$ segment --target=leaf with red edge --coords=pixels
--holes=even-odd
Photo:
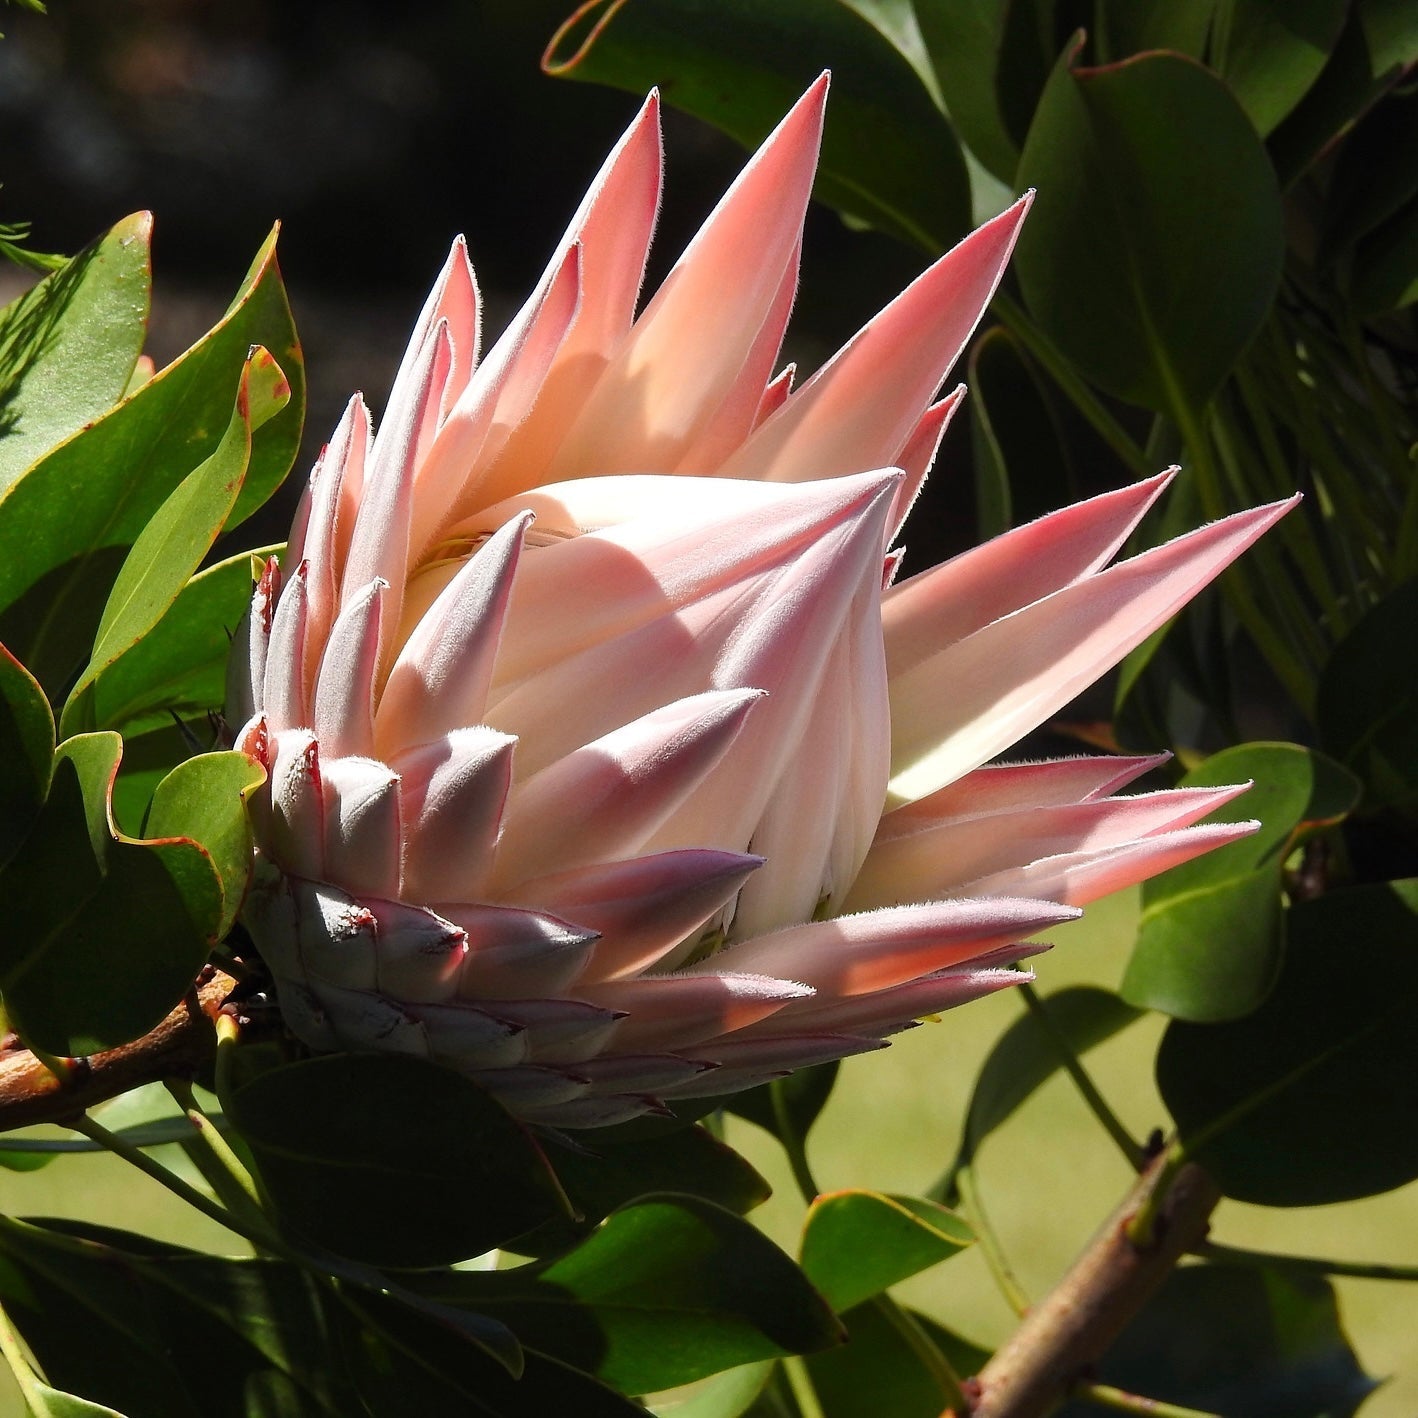
[[[40,810],[48,790],[55,739],[55,729],[51,712],[40,685],[19,662],[0,644],[0,864],[4,863],[20,845]]]

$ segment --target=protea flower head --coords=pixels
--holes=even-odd
[[[1160,759],[1102,758],[986,766],[1164,622],[1285,510],[1285,503],[1228,518],[1109,568],[1108,564],[1168,480],[1164,475],[1054,514],[896,585],[891,546],[963,391],[934,398],[994,291],[1031,200],[1026,196],[935,263],[800,388],[775,367],[791,301],[826,92],[824,76],[770,135],[637,318],[635,310],[662,179],[657,103],[652,95],[599,174],[531,299],[480,359],[478,292],[459,239],[413,331],[376,437],[362,401],[353,400],[312,475],[282,569],[268,562],[234,658],[230,715],[270,776],[257,821],[260,862],[244,918],[274,976],[289,1026],[312,1047],[408,1050],[467,1072],[524,1119],[562,1127],[600,1125],[871,1048],[919,1018],[1030,977],[1007,967],[1042,948],[1028,940],[1089,900],[1246,833],[1248,825],[1193,826],[1240,788],[1114,795]]]

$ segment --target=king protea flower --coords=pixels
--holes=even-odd
[[[600,1125],[875,1047],[916,1019],[1031,977],[1008,966],[1043,947],[1028,940],[1093,899],[1244,834],[1252,825],[1193,825],[1241,788],[1114,795],[1160,759],[1114,757],[986,766],[1174,614],[1285,510],[1285,503],[1231,517],[1116,565],[1107,566],[1168,480],[1164,475],[1049,516],[898,585],[891,546],[963,391],[933,400],[993,293],[1031,199],[1026,196],[938,261],[797,390],[775,367],[790,308],[827,84],[817,82],[756,154],[638,317],[634,313],[661,187],[658,111],[653,94],[601,171],[536,290],[506,333],[479,359],[479,294],[459,239],[418,321],[376,437],[357,397],[315,467],[282,570],[268,562],[235,656],[230,712],[270,779],[257,813],[259,865],[245,913],[292,1029],[313,1048],[408,1050],[468,1073],[524,1119],[559,1126]]]

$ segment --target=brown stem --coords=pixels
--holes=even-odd
[[[131,1043],[82,1059],[69,1060],[62,1079],[26,1049],[17,1049],[0,1057],[0,1131],[41,1123],[61,1123],[106,1100],[140,1085],[173,1076],[190,1076],[214,1059],[216,1039],[213,1021],[237,987],[237,980],[214,968],[197,983],[184,1001],[153,1030]]]
[[[1042,1418],[1067,1396],[1072,1386],[1085,1377],[1186,1252],[1202,1240],[1221,1194],[1208,1174],[1191,1162],[1173,1170],[1157,1209],[1151,1245],[1141,1248],[1128,1238],[1128,1223],[1151,1195],[1167,1162],[1165,1153],[1146,1170],[1123,1203],[1096,1234],[1055,1289],[1030,1311],[1015,1333],[989,1361],[974,1382],[972,1418]]]

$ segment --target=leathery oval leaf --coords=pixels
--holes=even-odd
[[[922,1198],[888,1195],[857,1189],[821,1195],[810,1205],[803,1232],[799,1259],[805,1273],[839,1315],[911,1276],[953,1256],[973,1243],[974,1234],[965,1222],[942,1205]]]
[[[1075,68],[1076,45],[1062,56],[1040,100],[1021,157],[1017,182],[1040,190],[1016,251],[1015,264],[1028,305],[1047,332],[1088,377],[1113,395],[1173,416],[1200,407],[1224,379],[1269,310],[1280,278],[1283,243],[1278,185],[1264,149],[1236,99],[1210,70],[1180,55],[1157,52],[1094,68]]]
[[[234,1088],[222,1101],[227,1116],[246,1140],[282,1224],[296,1236],[343,1256],[380,1266],[423,1267],[448,1264],[481,1254],[567,1210],[566,1201],[533,1138],[473,1081],[440,1066],[409,1055],[331,1054],[273,1068]]]
[[[219,877],[207,851],[189,839],[139,840],[116,832],[107,805],[122,743],[115,734],[82,735],[60,745],[48,796],[30,834],[0,875],[9,921],[0,958],[0,988],[13,1024],[27,1043],[57,1056],[82,1056],[131,1042],[158,1024],[186,993],[217,934],[222,900]],[[114,988],[115,962],[121,962],[123,988]]]
[[[575,1249],[554,1260],[511,1271],[458,1273],[430,1278],[424,1283],[437,1298],[471,1307],[503,1320],[526,1344],[594,1374],[626,1393],[646,1393],[670,1388],[736,1366],[776,1356],[814,1351],[841,1341],[841,1330],[829,1307],[794,1263],[755,1227],[706,1199],[661,1193],[645,1197],[617,1211]]]
[[[1275,989],[1260,1009],[1243,1019],[1219,1024],[1172,1023],[1164,1037],[1156,1061],[1157,1082],[1187,1147],[1233,1198],[1274,1206],[1320,1205],[1383,1192],[1418,1177],[1418,1131],[1397,1121],[1418,1116],[1418,1034],[1412,1027],[1418,1004],[1418,878],[1334,891],[1290,907],[1286,961]]]
[[[1182,778],[1182,786],[1208,787],[1250,781],[1251,789],[1209,815],[1208,822],[1261,821],[1258,832],[1187,862],[1144,883],[1140,931],[1120,991],[1135,1006],[1198,1022],[1239,1018],[1257,1007],[1273,987],[1284,950],[1284,916],[1281,897],[1281,868],[1291,848],[1306,832],[1338,822],[1356,805],[1362,785],[1350,772],[1320,753],[1287,743],[1256,743],[1223,750]]]

